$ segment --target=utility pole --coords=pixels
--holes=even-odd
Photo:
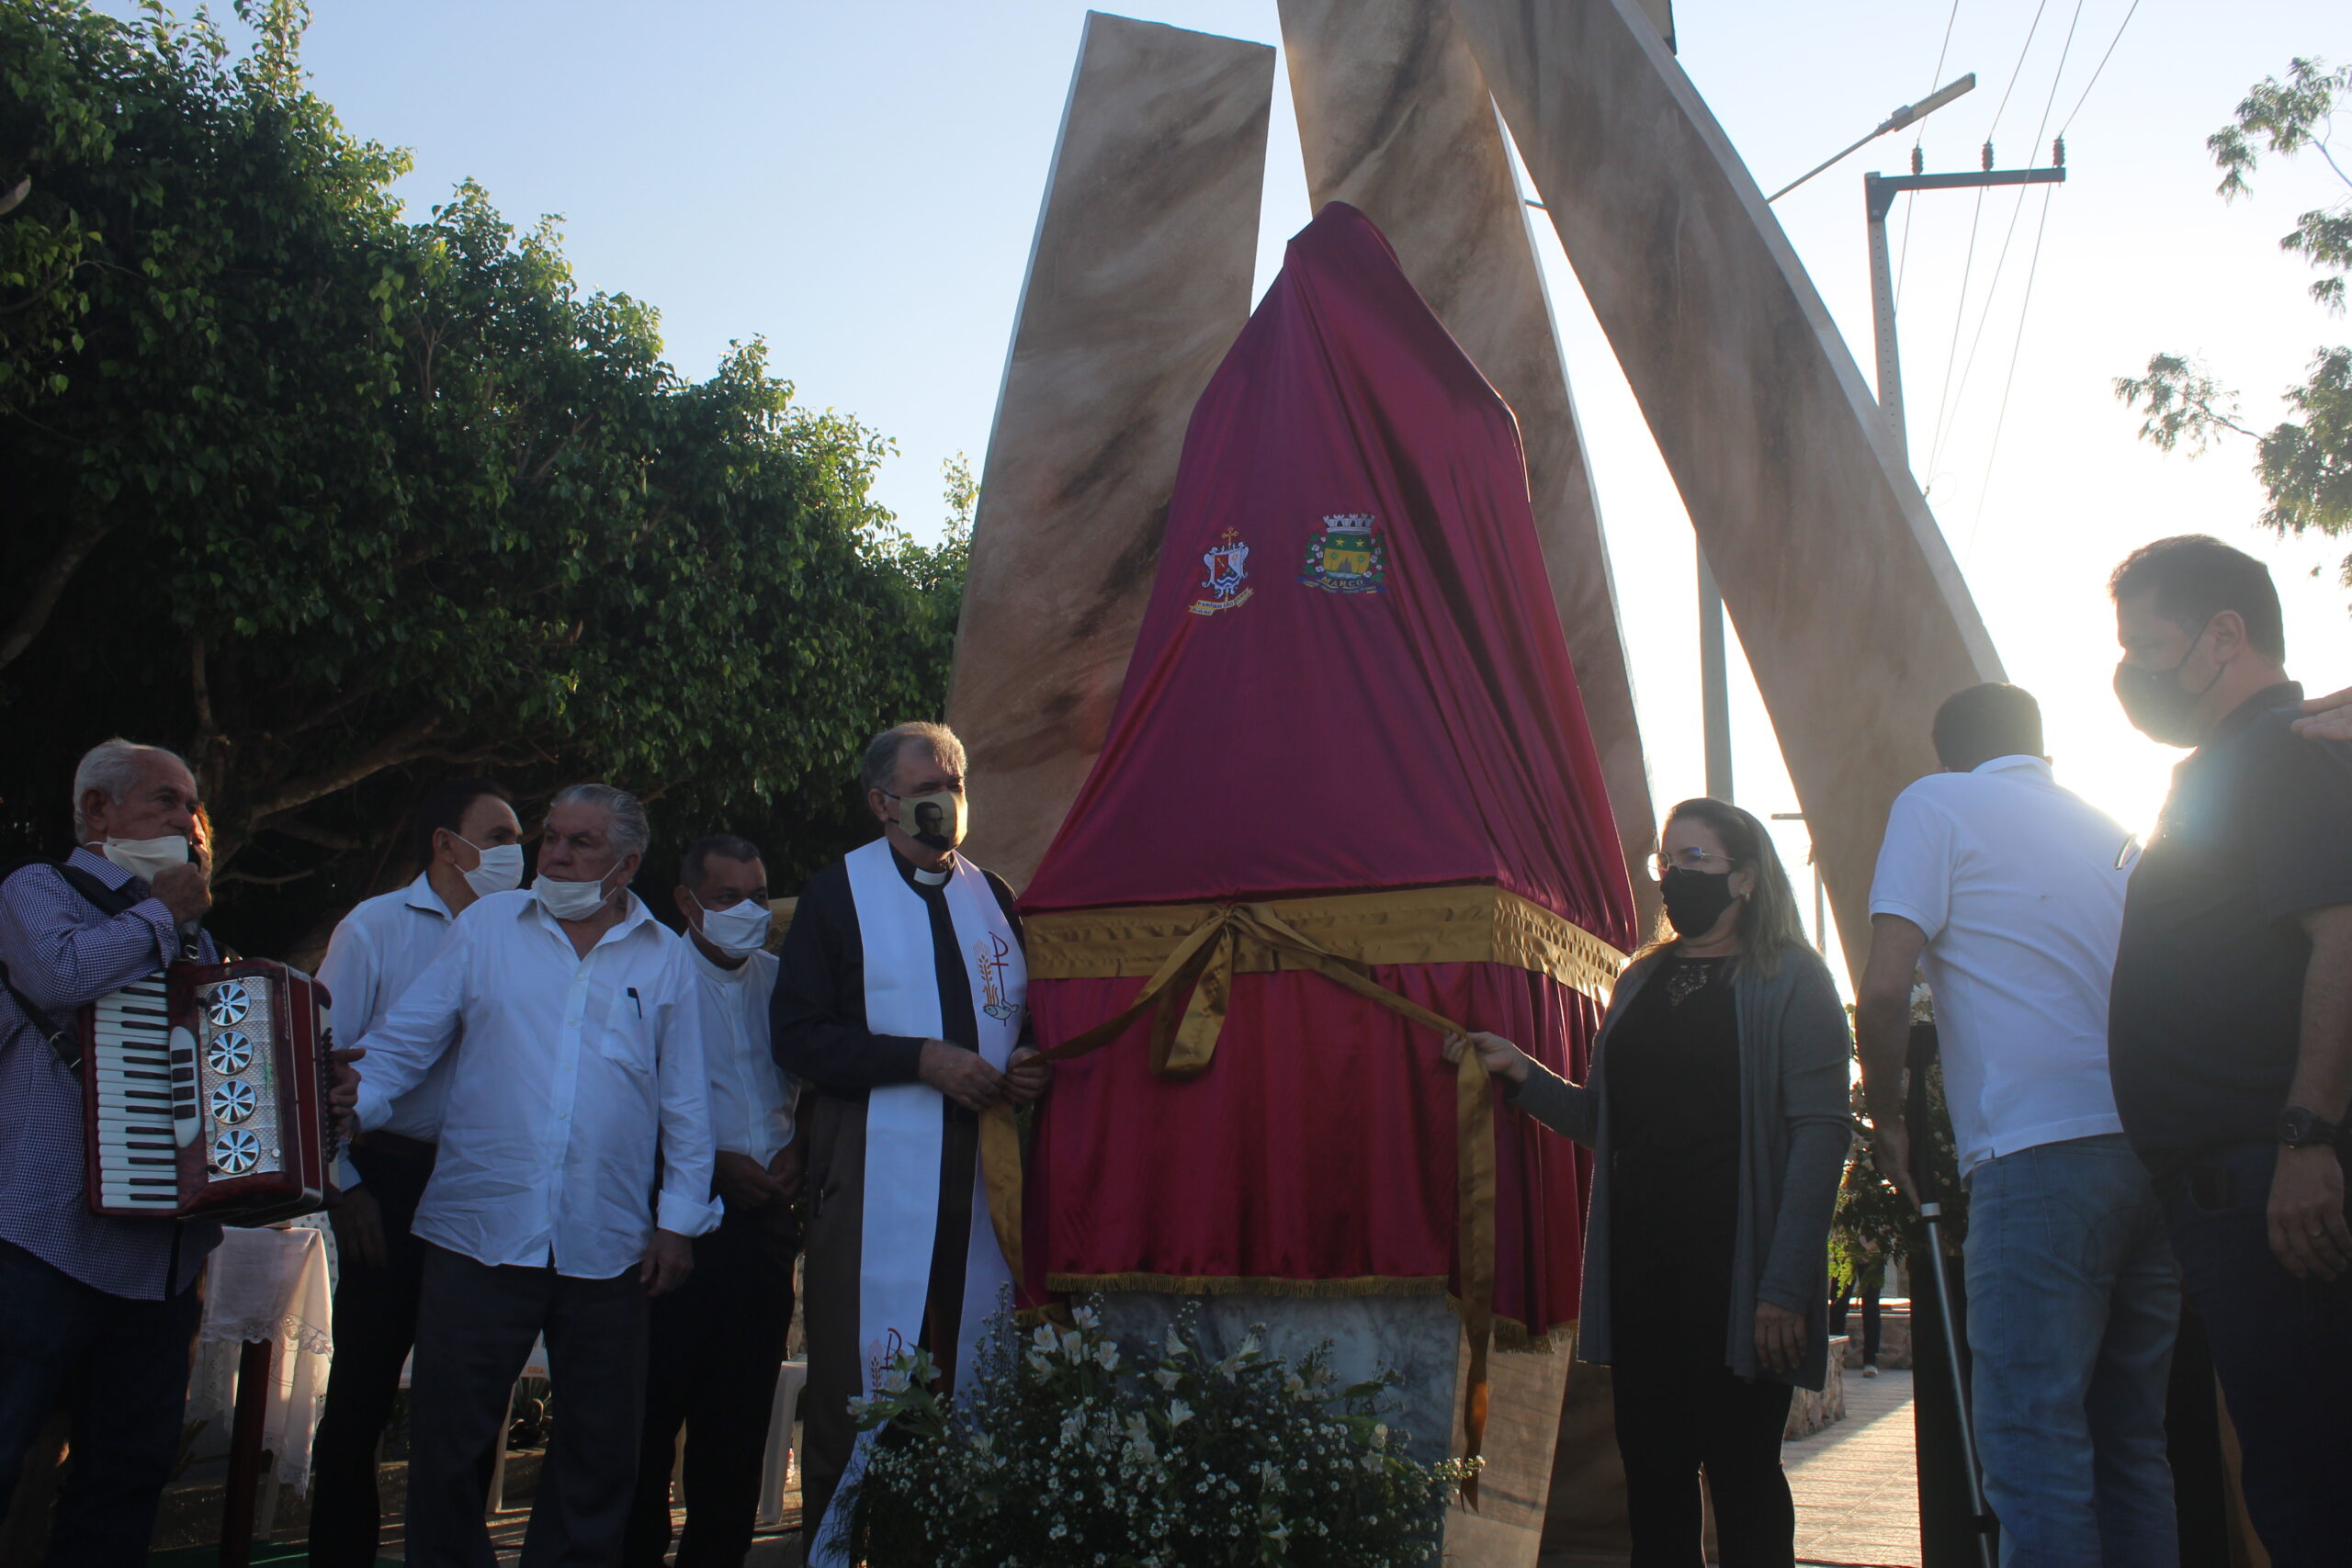
[[[1721,593],[1702,546],[1697,552],[1706,794],[1727,803],[1735,797],[1728,701],[1726,627]]]
[[[1734,784],[1728,701],[1726,626],[1721,592],[1702,547],[1698,558],[1702,714],[1707,795],[1726,802],[1733,800]],[[1769,205],[1881,136],[1909,126],[1973,89],[1976,80],[1973,72],[1915,104],[1899,107],[1870,132],[1771,195]],[[1673,48],[1670,9],[1664,0],[1645,0],[1645,4]],[[1882,356],[1880,381],[1882,389],[1893,384]],[[1882,344],[1892,343],[1891,315],[1882,334]]]
[[[1908,467],[1907,425],[1905,418],[1896,331],[1894,295],[1887,234],[1887,220],[1895,197],[1905,192],[2064,182],[2064,138],[2053,142],[2051,167],[1994,170],[1992,143],[1984,143],[1982,172],[1924,175],[1917,148],[1913,154],[1913,171],[1909,175],[1884,176],[1873,171],[1865,175],[1865,202],[1871,265],[1877,389],[1881,410],[1898,454]]]

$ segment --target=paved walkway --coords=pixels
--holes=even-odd
[[[1911,1371],[1886,1371],[1873,1380],[1850,1370],[1845,1373],[1846,1418],[1815,1436],[1785,1444],[1781,1452],[1795,1500],[1797,1555],[1801,1563],[1865,1565],[1869,1568],[1917,1568],[1920,1563]]]

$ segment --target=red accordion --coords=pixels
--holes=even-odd
[[[340,1136],[326,1103],[331,1038],[326,989],[310,976],[274,961],[244,960],[220,964],[181,963],[85,1006],[80,1013],[87,1139],[87,1197],[92,1212],[106,1215],[206,1218],[241,1226],[264,1224],[324,1209],[334,1195],[329,1177]]]

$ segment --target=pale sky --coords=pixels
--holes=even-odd
[[[670,357],[685,373],[707,376],[729,340],[762,335],[805,402],[848,412],[899,444],[878,493],[918,533],[937,529],[942,460],[984,455],[1023,267],[1085,9],[1073,0],[817,6],[797,0],[685,0],[658,7],[600,0],[316,0],[308,65],[353,132],[413,149],[417,169],[400,188],[417,214],[471,175],[517,224],[559,212],[582,282],[658,306]],[[2300,212],[2346,194],[2315,156],[2264,164],[2252,199],[2223,206],[2203,143],[2252,84],[2300,53],[2352,59],[2352,13],[2337,0],[2279,0],[2226,8],[2143,0],[2067,136],[2070,181],[2052,191],[2023,336],[2018,316],[2047,188],[1917,197],[1900,304],[1912,457],[2012,679],[2041,697],[2061,779],[2138,830],[2151,824],[2177,754],[2131,732],[2108,689],[2115,654],[2104,577],[2130,548],[2167,533],[2207,530],[2269,559],[2286,602],[2290,667],[2317,691],[2352,682],[2352,625],[2334,566],[2352,544],[2282,543],[2253,526],[2261,504],[2245,441],[2192,461],[2146,446],[2108,387],[2160,348],[2201,354],[2243,397],[2246,423],[2267,430],[2316,345],[2352,337],[2303,293],[2314,274],[2276,246]],[[1980,87],[1922,126],[1929,171],[1974,169],[1989,130],[2002,167],[2048,162],[2048,136],[2067,119],[2132,0],[1930,0],[1906,5],[1676,0],[1680,61],[1768,192],[1929,90],[1948,18],[1953,23],[1942,78],[1975,71]],[[1545,261],[1614,562],[1657,800],[1702,792],[1691,535],[1668,474],[1548,229]],[[1775,209],[1867,376],[1872,364],[1860,175],[1906,167],[1908,136],[1875,142]],[[1260,239],[1261,289],[1309,209],[1281,68]],[[1758,815],[1796,808],[1760,704],[1744,683],[1735,695],[1737,798]],[[1279,45],[1274,0],[1155,0],[1131,15]],[[1781,845],[1802,880],[1804,832],[1789,826]]]

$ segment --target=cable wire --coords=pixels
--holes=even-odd
[[[2021,215],[2027,191],[2021,186],[1992,273],[1968,355],[1962,365],[1959,381],[1950,399],[1951,423],[1956,423],[1975,359],[1987,326]],[[2032,142],[2038,148],[2050,119],[2073,41],[2078,30],[2085,0],[2077,0],[2053,74],[2051,87]],[[1951,427],[1946,423],[1943,413],[1944,402],[1939,397],[1939,416],[1930,448],[1929,472],[1933,472]],[[1966,284],[1964,279],[1960,315],[1965,316]],[[2021,53],[2018,73],[2013,73],[2012,90],[2025,59]],[[2034,25],[2037,29],[2041,12],[2038,9]],[[1956,348],[1959,321],[1957,317],[1954,343]],[[2029,51],[2033,31],[2030,28],[2028,42]],[[1949,386],[1950,365],[1945,369]],[[2001,117],[1996,110],[1996,125]],[[2048,201],[2045,194],[2045,220]],[[2039,242],[2037,238],[2036,255],[2038,260]],[[2011,373],[2015,370],[2012,357]]]
[[[2070,128],[2103,72],[2138,7],[2140,0],[2132,0],[2119,26],[2115,35],[2066,120],[2062,126],[2059,134],[2063,137],[2066,130]]]
[[[2041,216],[2020,309],[2018,330],[1993,432],[1975,513],[1962,553],[1962,570],[1971,558],[1985,509],[2018,360],[2050,209],[2053,187],[2044,185],[2044,207]]]
[[[1899,310],[1904,277],[1907,265],[1907,247],[1917,192],[1905,192],[1905,215],[1894,280],[1894,307]],[[1941,77],[1955,24],[1960,0],[1952,0],[1937,61],[1929,77],[1927,92],[1931,95],[1941,84]],[[1924,145],[1924,120],[1914,141],[1915,151]]]

